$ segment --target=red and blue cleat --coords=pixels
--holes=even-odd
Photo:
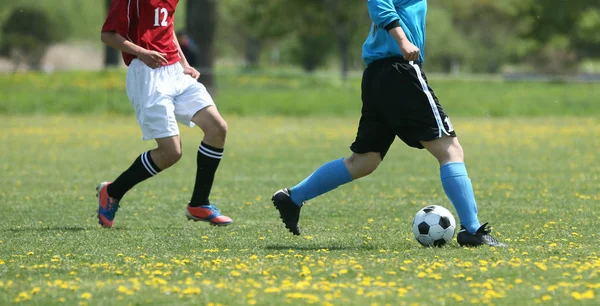
[[[225,226],[234,222],[230,217],[222,215],[218,209],[213,205],[202,206],[196,207],[192,207],[188,204],[186,212],[186,216],[188,220],[210,222],[211,225],[218,226]]]
[[[115,215],[119,208],[119,200],[110,197],[107,192],[107,188],[112,182],[101,182],[96,188],[99,207],[98,208],[98,214],[99,224],[106,228],[109,228],[113,226]]]

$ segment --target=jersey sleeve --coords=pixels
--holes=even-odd
[[[128,6],[127,0],[112,0],[106,20],[102,28],[102,32],[115,32],[120,34],[126,38],[129,25]]]
[[[398,13],[397,13],[392,0],[368,0],[367,3],[370,17],[375,24],[383,28],[395,21],[397,21],[400,19]]]

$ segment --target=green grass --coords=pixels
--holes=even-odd
[[[215,99],[223,114],[252,115],[332,116],[354,116],[360,111],[360,78],[352,78],[345,83],[335,78],[293,74],[277,75],[228,73],[219,75]],[[491,117],[514,116],[560,116],[564,115],[579,116],[600,116],[600,104],[595,102],[600,94],[600,86],[593,84],[510,82],[479,80],[431,79],[430,83],[450,116],[487,116]],[[65,113],[73,114],[90,113],[108,113],[131,114],[132,109],[125,93],[125,71],[118,70],[101,72],[69,72],[50,74],[10,74],[0,75],[0,90],[3,94],[0,104],[0,114]]]
[[[222,229],[185,221],[183,210],[193,184],[196,148],[202,135],[199,130],[183,129],[184,157],[179,164],[134,188],[124,199],[113,229],[100,229],[95,216],[94,186],[100,181],[114,179],[138,154],[154,145],[136,140],[141,137],[133,116],[51,116],[0,115],[1,162],[0,188],[0,304],[24,302],[41,305],[88,303],[94,305],[136,304],[231,305],[279,305],[286,304],[345,305],[452,305],[457,303],[507,305],[597,305],[600,301],[600,262],[598,242],[599,165],[596,153],[600,150],[600,121],[588,118],[498,118],[494,119],[454,118],[453,122],[465,147],[470,177],[474,182],[481,220],[491,222],[498,238],[510,244],[510,249],[462,249],[454,242],[443,248],[423,248],[412,238],[411,219],[421,206],[436,204],[451,208],[441,189],[436,162],[426,153],[395,144],[377,173],[307,203],[302,214],[303,237],[294,237],[284,230],[268,198],[276,189],[296,183],[324,162],[347,154],[355,133],[355,119],[327,117],[227,116],[230,128],[227,148],[212,196],[223,212],[235,219],[234,225]]]

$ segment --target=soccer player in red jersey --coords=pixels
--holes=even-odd
[[[134,161],[132,165],[113,182],[103,182],[97,188],[99,206],[98,213],[99,223],[104,227],[111,227],[121,199],[133,186],[155,175],[179,161],[182,155],[181,140],[177,122],[192,127],[197,124],[205,133],[197,154],[197,170],[194,190],[186,212],[187,220],[206,221],[214,225],[227,225],[232,223],[232,219],[221,214],[217,208],[209,202],[209,195],[219,163],[222,158],[228,124],[221,116],[205,87],[197,81],[200,74],[196,69],[190,66],[182,52],[176,36],[173,22],[178,0],[112,0],[107,18],[102,28],[101,38],[103,43],[121,51],[125,63],[128,67],[126,90],[141,128],[144,140],[155,139],[158,148],[143,153]]]

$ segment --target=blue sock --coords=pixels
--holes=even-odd
[[[291,198],[293,202],[302,207],[303,202],[309,200],[332,190],[342,185],[352,181],[352,177],[344,163],[342,159],[333,160],[323,165],[301,182],[295,186],[291,188]]]
[[[443,189],[455,208],[458,214],[460,220],[460,224],[464,226],[468,232],[475,233],[480,226],[480,225],[477,215],[477,207],[471,181],[468,176],[465,164],[461,162],[453,162],[443,165],[440,169],[440,173]]]

